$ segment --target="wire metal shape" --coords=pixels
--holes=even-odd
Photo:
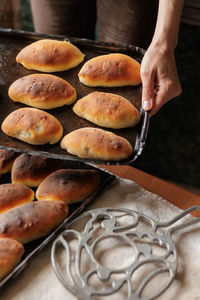
[[[178,263],[176,246],[174,244],[171,237],[173,233],[196,223],[200,222],[200,218],[192,218],[183,223],[175,225],[174,224],[193,211],[200,210],[200,206],[193,206],[183,212],[168,222],[160,222],[153,219],[148,216],[136,211],[122,208],[121,209],[107,208],[91,210],[86,212],[73,221],[69,228],[62,232],[58,238],[54,241],[51,254],[52,266],[58,278],[65,287],[73,294],[79,298],[89,300],[96,296],[106,296],[111,295],[117,292],[126,284],[127,290],[127,300],[150,300],[155,299],[163,293],[171,284],[175,278]],[[127,266],[123,266],[119,268],[111,268],[101,263],[96,256],[96,250],[99,244],[110,239],[117,239],[124,242],[128,247],[132,248],[134,255],[132,262]],[[161,273],[167,273],[167,277],[162,286],[157,286],[156,291],[152,291],[150,295],[143,296],[144,290],[156,276],[160,276]],[[154,269],[149,271],[149,273],[143,276],[139,284],[133,288],[133,277],[139,269],[149,264],[153,265]],[[65,269],[67,276],[67,280],[61,271],[59,265],[57,252],[60,245],[66,250],[66,262]],[[83,251],[86,251],[92,262],[92,268],[82,273],[81,263]],[[102,285],[101,289],[91,285],[90,280],[94,274]],[[77,245],[74,255],[70,247],[70,242],[73,238],[77,240]],[[96,223],[101,227],[101,233],[97,236],[93,236]],[[77,223],[84,224],[81,232],[73,227]],[[129,220],[128,224],[120,223],[120,218],[127,216]],[[162,249],[161,253],[155,253],[154,245]],[[114,274],[119,276],[112,280],[111,279]],[[141,228],[140,223],[144,224]],[[111,281],[111,285],[107,283]]]

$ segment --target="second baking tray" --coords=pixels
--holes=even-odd
[[[105,43],[84,39],[70,38],[70,41],[75,45],[86,55],[83,63],[72,69],[54,74],[68,81],[77,91],[77,100],[96,90],[104,92],[115,93],[120,95],[126,98],[136,106],[140,112],[141,116],[141,122],[135,127],[115,130],[105,129],[125,138],[132,144],[134,150],[132,155],[128,159],[120,161],[105,161],[82,159],[72,155],[60,148],[60,143],[52,145],[42,145],[37,146],[31,145],[7,136],[0,129],[0,148],[8,149],[35,155],[42,155],[54,158],[69,160],[81,161],[89,163],[102,164],[132,164],[141,153],[144,147],[148,130],[149,118],[149,114],[141,109],[141,86],[134,87],[130,86],[124,87],[107,88],[97,87],[88,87],[80,83],[78,77],[78,73],[83,64],[90,59],[99,55],[117,52],[126,54],[141,62],[142,58],[144,54],[144,50],[138,47],[128,45]],[[21,49],[35,41],[46,38],[65,40],[65,36],[58,36],[25,32],[8,29],[0,29],[0,96],[1,100],[0,119],[0,125],[8,114],[17,109],[26,106],[22,104],[13,102],[8,96],[8,88],[16,79],[31,74],[39,72],[26,69],[21,65],[16,62],[16,56]],[[75,115],[72,109],[72,105],[50,110],[47,111],[56,117],[61,123],[64,129],[64,135],[79,128],[86,127],[98,127],[90,122]]]
[[[63,168],[70,169],[93,169],[97,171],[100,175],[100,184],[97,190],[93,194],[89,196],[82,202],[77,203],[69,205],[69,214],[67,218],[55,229],[48,235],[44,237],[35,240],[24,245],[25,252],[20,262],[0,283],[0,294],[2,289],[10,287],[13,278],[17,276],[29,263],[35,256],[43,250],[45,246],[49,244],[60,232],[64,230],[66,225],[71,224],[69,223],[82,212],[85,210],[85,209],[103,190],[116,176],[109,172],[97,167],[89,166],[83,162],[71,161],[66,161]],[[10,173],[2,175],[0,179],[0,184],[11,183]]]

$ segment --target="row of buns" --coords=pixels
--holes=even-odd
[[[46,74],[31,74],[16,80],[10,87],[8,91],[9,97],[15,102],[20,102],[29,106],[46,110],[74,103],[76,99],[76,90],[66,81],[57,76]],[[105,92],[100,92],[96,91],[91,93],[77,101],[73,108],[74,113],[81,117],[86,119],[95,124],[103,127],[112,128],[118,128],[118,129],[135,126],[140,121],[140,115],[137,109],[130,101],[119,95]]]
[[[141,83],[140,72],[140,64],[133,58],[127,55],[119,53],[110,53],[112,54],[101,55],[91,59],[84,64],[78,74],[79,80],[84,84],[90,86],[98,86],[109,87],[118,86],[137,85]],[[71,69],[83,62],[85,55],[75,46],[70,42],[46,39],[43,39],[32,43],[21,50],[16,57],[16,61],[24,66],[25,68],[49,73],[62,71]]]
[[[133,152],[132,146],[128,140],[109,131],[91,127],[84,127],[71,132],[64,136],[60,144],[62,148],[68,151],[68,153],[76,155],[82,158],[105,160],[119,160],[128,158]],[[5,134],[23,141],[34,145],[53,144],[57,143],[63,137],[63,128],[60,122],[53,116],[44,111],[33,108],[21,108],[9,114],[2,124],[2,129]]]
[[[100,183],[100,174],[96,170],[90,169],[62,169],[63,165],[62,161],[42,157],[38,157],[25,154],[20,154],[14,161],[11,170],[11,179],[12,183],[0,184],[0,280],[4,278],[17,264],[20,260],[24,252],[24,247],[23,245],[48,234],[55,228],[67,217],[69,210],[67,206],[77,202],[83,201],[97,189]],[[31,186],[36,188],[35,193]]]

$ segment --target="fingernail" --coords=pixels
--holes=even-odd
[[[143,103],[143,109],[146,110],[150,110],[152,107],[153,102],[151,98],[150,100],[144,100]]]

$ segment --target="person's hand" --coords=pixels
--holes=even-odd
[[[147,111],[151,111],[150,115],[157,113],[162,106],[171,99],[179,95],[182,91],[177,72],[175,59],[174,55],[174,51],[170,50],[164,50],[160,47],[150,46],[144,56],[141,66],[142,93],[142,103],[143,109]]]

